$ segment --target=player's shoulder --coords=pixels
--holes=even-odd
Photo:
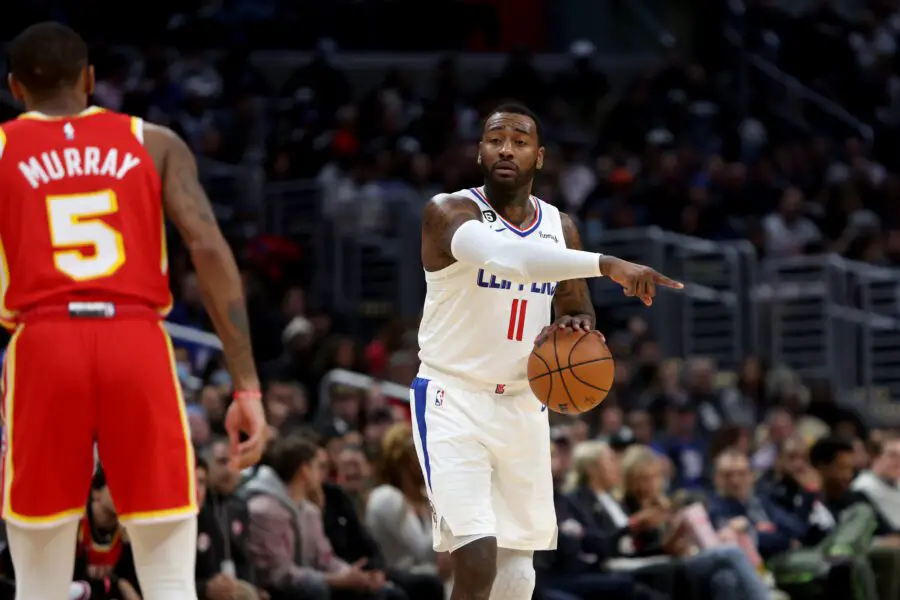
[[[480,213],[480,208],[478,204],[472,196],[468,194],[466,190],[462,190],[450,193],[440,193],[435,195],[429,199],[425,206],[425,213],[434,212],[442,213],[462,211],[463,212]]]

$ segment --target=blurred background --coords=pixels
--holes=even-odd
[[[8,40],[30,23],[51,19],[68,23],[88,39],[98,79],[94,103],[167,125],[184,137],[199,157],[202,178],[242,268],[269,423],[298,470],[301,440],[321,446],[325,482],[311,483],[334,553],[350,562],[367,552],[394,592],[425,599],[429,594],[403,578],[421,571],[446,582],[446,560],[427,553],[431,517],[408,479],[416,468],[401,443],[384,434],[407,426],[408,387],[417,371],[416,327],[425,289],[419,256],[421,207],[433,194],[480,184],[474,156],[484,113],[503,99],[517,98],[542,115],[548,156],[533,193],[574,216],[587,248],[647,264],[687,284],[683,293],[662,295],[649,311],[600,279],[590,282],[599,322],[616,358],[616,385],[601,407],[579,418],[552,416],[561,505],[577,505],[577,486],[608,490],[631,516],[646,508],[626,483],[645,476],[659,483],[653,499],[695,492],[716,528],[743,516],[774,589],[786,551],[820,551],[825,535],[810,534],[820,506],[838,527],[850,496],[874,506],[879,538],[853,542],[900,548],[900,448],[893,436],[900,422],[900,127],[900,2],[893,0],[431,0],[427,3],[401,0],[161,0],[139,7],[102,0],[35,0],[4,11],[0,39]],[[169,317],[195,445],[208,464],[210,495],[247,512],[247,501],[234,498],[239,478],[223,472],[221,434],[231,387],[186,253],[174,231],[169,231],[171,282],[177,302]],[[585,574],[620,572],[610,560],[636,557],[615,545],[585,549],[586,530],[621,529],[620,511],[567,530],[580,549],[541,559],[541,589],[547,598],[596,598],[567,584]],[[716,597],[715,577],[670,569],[658,574],[643,563],[624,571],[639,595],[671,597],[682,574],[693,583],[697,598]],[[412,511],[420,538],[399,540],[370,504],[370,491],[386,485],[402,490],[400,507]],[[283,591],[256,559],[255,592],[311,599],[315,591]],[[900,598],[900,583],[875,570],[881,600]],[[0,92],[0,121],[16,117],[20,110],[5,87]],[[372,544],[365,552],[344,531],[351,516]],[[641,552],[682,566],[685,549]],[[778,545],[764,545],[776,512],[783,517]],[[828,568],[807,578],[843,578],[830,554]],[[207,598],[241,598],[236,590],[215,585]],[[351,501],[339,517],[328,490]],[[808,585],[791,596],[833,597]],[[875,590],[857,584],[849,594],[872,599]],[[853,562],[846,577],[864,578],[865,567]],[[843,457],[853,460],[849,472],[834,473]]]

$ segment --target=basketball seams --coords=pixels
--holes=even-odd
[[[572,367],[567,367],[567,371],[568,369],[572,375],[578,382],[591,388],[605,393],[609,393],[609,389],[605,389],[594,385],[580,378]]]
[[[580,413],[582,411],[575,402],[569,390],[564,377],[562,373],[560,373],[560,377],[564,391],[565,391],[571,405]],[[553,334],[553,344],[554,356],[558,367],[561,365],[558,354],[557,335],[559,329],[554,329]],[[551,381],[552,383],[552,376]]]
[[[605,361],[614,359],[612,356],[603,357],[572,364],[566,367],[562,367],[557,369],[549,369],[549,364],[541,358],[538,354],[533,353],[536,357],[541,359],[548,368],[548,372],[529,378],[529,382],[534,381],[550,375],[554,373],[558,373],[568,369]]]
[[[547,373],[541,375],[537,377],[530,379],[529,382],[544,376],[545,375],[552,375],[553,371],[550,367],[549,363],[538,353],[533,350],[531,354],[533,356],[541,361],[547,369]],[[547,391],[547,397],[543,399],[543,404],[549,404],[552,395],[553,385],[553,379],[551,376],[549,387]]]

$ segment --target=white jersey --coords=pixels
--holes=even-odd
[[[536,337],[552,319],[552,301],[558,282],[513,283],[482,268],[473,267],[457,262],[439,271],[425,273],[427,290],[418,337],[420,349],[421,377],[448,376],[469,381],[477,385],[502,386],[527,383],[527,360]],[[453,194],[472,198],[481,208],[484,221],[496,234],[524,244],[550,244],[566,247],[559,210],[531,195],[535,210],[534,221],[520,229],[506,220],[487,203],[483,188],[473,188]]]

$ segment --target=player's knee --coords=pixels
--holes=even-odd
[[[454,579],[454,587],[465,591],[467,595],[477,598],[486,598],[490,591],[497,573],[497,543],[495,537],[485,537],[473,541],[452,552],[451,557],[453,561]]]
[[[497,571],[490,600],[517,600],[531,598],[535,585],[536,576],[533,563],[533,552],[504,549],[498,549]]]

